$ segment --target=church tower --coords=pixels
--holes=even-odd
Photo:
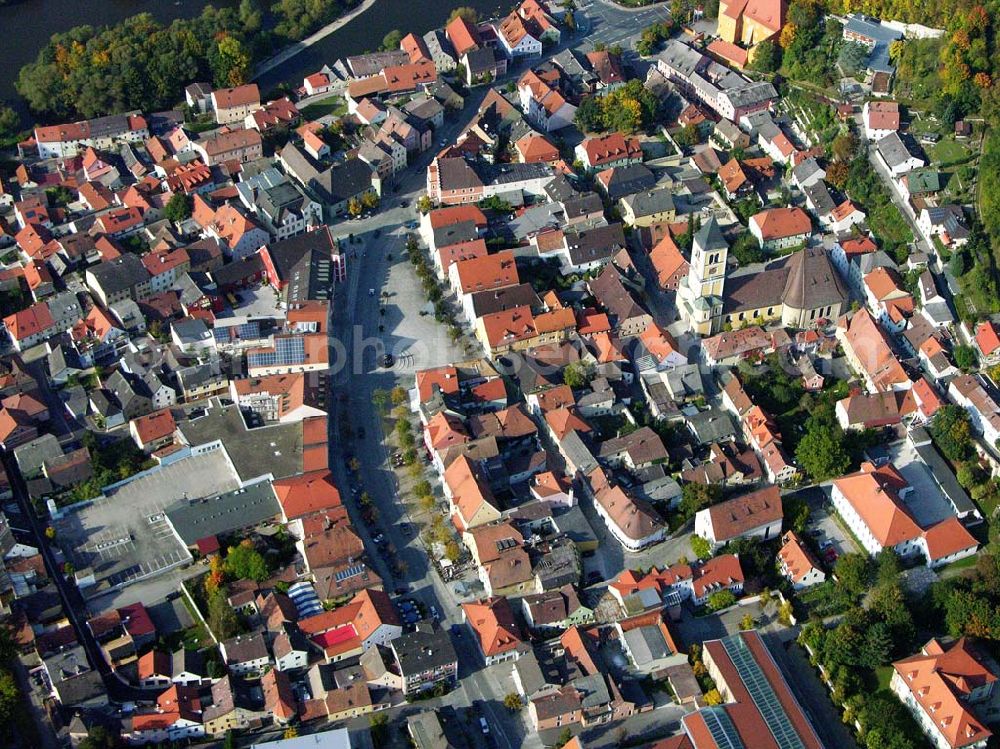
[[[724,286],[728,253],[728,245],[713,215],[697,232],[693,239],[689,272],[679,288],[682,316],[688,323],[692,331],[703,336],[712,335],[720,331],[721,327]]]

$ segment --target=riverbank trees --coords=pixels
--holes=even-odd
[[[357,4],[357,0],[278,0],[270,9],[270,29],[258,0],[243,0],[238,8],[217,9],[209,5],[194,19],[177,19],[167,26],[144,12],[107,27],[80,26],[53,36],[34,61],[21,69],[15,86],[35,115],[46,121],[86,118],[132,110],[155,111],[172,107],[182,100],[184,86],[198,80],[210,81],[217,87],[232,87],[249,81],[254,63],[284,45],[303,38]]]

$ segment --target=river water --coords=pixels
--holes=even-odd
[[[460,5],[474,7],[483,18],[495,17],[510,10],[514,0],[505,0],[501,3],[496,0],[377,0],[376,4],[346,25],[266,74],[258,82],[264,92],[284,81],[299,86],[305,76],[315,72],[324,65],[346,56],[376,50],[387,33],[395,29],[401,30],[404,34],[412,31],[421,35],[434,28],[443,26],[452,10]]]
[[[102,25],[114,23],[132,14],[148,12],[163,21],[198,15],[206,0],[16,0],[12,5],[0,5],[0,31],[4,38],[4,48],[0,55],[0,99],[12,100],[17,96],[14,85],[19,69],[34,59],[53,33],[63,32],[81,24]],[[299,87],[303,77],[342,57],[376,49],[386,33],[394,29],[423,33],[444,23],[453,8],[462,5],[475,7],[482,16],[496,16],[500,11],[498,0],[378,0],[374,6],[345,26],[268,73],[259,83],[264,91],[284,81]],[[211,0],[216,7],[237,6],[240,0]],[[504,0],[503,9],[508,10],[512,0]]]

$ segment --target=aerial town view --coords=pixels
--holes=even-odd
[[[1000,127],[1000,0],[521,0],[269,0],[0,1],[0,457],[0,749],[122,749],[129,746],[269,749],[998,749],[1000,736]]]

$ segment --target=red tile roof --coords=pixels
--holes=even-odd
[[[328,470],[323,469],[281,479],[274,481],[273,488],[285,516],[289,521],[317,512],[333,509],[341,505],[340,493],[333,482],[332,474]]]
[[[505,597],[494,596],[474,603],[462,603],[464,615],[472,628],[482,651],[488,657],[498,655],[517,649],[523,644],[522,636],[509,603]]]

